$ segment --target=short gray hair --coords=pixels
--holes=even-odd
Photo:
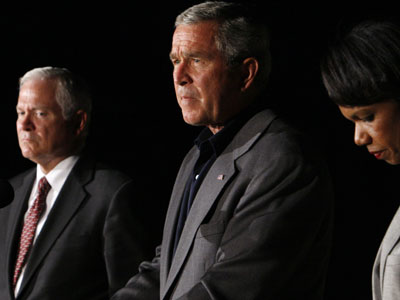
[[[271,62],[269,34],[268,28],[257,15],[256,10],[246,6],[235,3],[231,3],[220,1],[209,1],[192,6],[176,17],[175,26],[184,25],[190,25],[208,21],[215,21],[218,25],[217,34],[215,40],[217,48],[225,57],[228,66],[234,66],[250,56],[256,58],[260,65],[258,77],[258,83],[262,86],[266,86],[271,68]]]
[[[46,67],[34,68],[23,75],[19,80],[19,90],[27,82],[33,80],[55,80],[57,84],[57,87],[55,95],[55,99],[61,108],[62,114],[65,120],[70,120],[78,110],[82,110],[86,112],[87,116],[87,122],[81,137],[86,138],[88,134],[92,108],[92,100],[88,88],[81,78],[78,77],[65,68],[51,67]]]

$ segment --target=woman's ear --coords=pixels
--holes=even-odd
[[[254,82],[256,76],[258,72],[259,64],[256,58],[252,57],[245,59],[242,64],[242,85],[241,90],[242,92],[248,89]]]

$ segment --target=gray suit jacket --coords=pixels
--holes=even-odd
[[[373,299],[376,300],[395,300],[400,299],[400,208],[396,213],[385,235],[378,252],[373,269],[372,281]]]
[[[240,300],[263,299],[322,299],[332,234],[332,192],[329,177],[325,166],[314,152],[295,131],[269,110],[264,110],[251,118],[241,129],[211,167],[198,190],[184,228],[174,257],[172,257],[174,233],[184,186],[200,153],[195,146],[185,157],[175,182],[164,227],[162,246],[157,248],[156,256],[152,262],[142,263],[139,274],[132,278],[127,285],[114,296],[112,300],[133,299],[236,299]]]
[[[125,175],[96,163],[88,158],[80,158],[67,179],[33,247],[27,263],[18,299],[67,300],[109,299],[111,293],[123,286],[132,275],[143,258],[142,249],[144,231],[138,218],[141,214],[137,210],[138,200],[133,197],[133,181]],[[28,200],[37,169],[32,169],[12,179],[11,182],[15,191],[15,198],[11,205],[0,210],[0,300],[13,300],[12,280],[18,244]]]

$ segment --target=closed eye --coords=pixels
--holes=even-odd
[[[372,122],[374,119],[374,114],[369,114],[371,115],[367,115],[367,116],[362,118],[362,121],[367,122]]]

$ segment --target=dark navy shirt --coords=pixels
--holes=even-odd
[[[204,128],[194,142],[199,150],[200,154],[191,174],[189,177],[184,190],[182,202],[181,203],[179,216],[175,232],[174,253],[178,244],[187,216],[193,203],[193,201],[200,186],[208,171],[219,155],[223,152],[226,147],[241,128],[256,112],[261,108],[257,105],[247,109],[234,119],[230,121],[218,132],[214,136],[208,128]]]

